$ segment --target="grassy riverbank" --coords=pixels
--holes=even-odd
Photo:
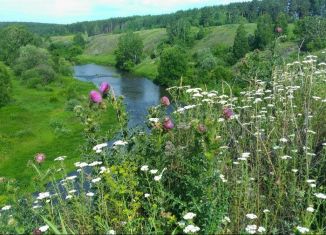
[[[76,92],[77,98],[87,95],[90,90],[95,88],[93,84],[78,81],[71,78],[61,78],[60,81],[47,86],[36,89],[29,89],[22,85],[16,80],[13,81],[13,100],[11,104],[1,109],[0,110],[0,185],[1,191],[0,202],[23,192],[36,190],[33,186],[33,179],[35,175],[35,171],[28,167],[28,162],[33,160],[36,153],[41,152],[45,153],[47,160],[42,167],[49,167],[54,164],[54,159],[59,156],[66,155],[68,160],[65,163],[69,171],[73,166],[73,162],[80,160],[80,146],[84,144],[83,127],[73,112],[67,108],[67,102],[72,93]],[[113,109],[109,108],[102,118],[103,121],[101,127],[102,131],[114,130],[117,121]]]

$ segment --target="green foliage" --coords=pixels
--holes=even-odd
[[[77,56],[82,54],[84,52],[83,51],[82,47],[71,42],[65,42],[57,41],[59,42],[54,42],[49,45],[48,49],[51,54],[53,57],[57,65],[58,62],[60,57],[62,57],[69,61],[73,61]]]
[[[238,60],[244,57],[247,52],[249,52],[249,48],[248,39],[246,35],[246,32],[243,24],[240,24],[237,30],[233,46],[233,53],[236,60]]]
[[[86,41],[82,33],[77,33],[73,38],[73,40],[74,44],[82,48],[85,48],[86,42]]]
[[[14,66],[14,70],[18,76],[30,69],[32,69],[38,66],[43,64],[51,66],[53,66],[53,62],[50,55],[46,49],[36,47],[32,45],[28,45],[21,47],[19,51],[19,56],[16,61]]]
[[[280,13],[277,18],[275,24],[275,31],[279,26],[282,30],[282,33],[280,34],[287,35],[288,33],[288,22],[286,14],[282,13]]]
[[[156,80],[158,83],[165,86],[178,84],[179,80],[186,74],[188,66],[187,58],[186,54],[181,48],[177,47],[171,47],[164,49],[164,50],[161,55],[160,59],[160,63],[158,69],[158,76]]]
[[[0,108],[10,102],[12,89],[12,84],[11,79],[12,81],[12,76],[8,68],[0,61]]]
[[[24,46],[28,44],[33,44],[35,45],[39,43],[34,35],[28,31],[23,27],[19,26],[9,26],[5,28],[0,30],[1,37],[0,38],[0,60],[4,61],[7,65],[12,65],[14,61],[18,56],[20,47]]]
[[[325,18],[317,17],[305,17],[305,18],[297,22],[296,25],[294,33],[298,36],[300,41],[303,41],[302,49],[307,51],[311,51],[321,49],[326,47],[326,20]]]
[[[140,63],[144,47],[143,43],[139,35],[131,32],[124,35],[123,35],[119,38],[118,47],[116,51],[115,50],[116,60],[116,67],[122,70],[130,71],[129,70],[135,65]]]
[[[188,20],[181,19],[167,26],[166,31],[167,29],[168,39],[171,44],[176,44],[180,43],[181,44],[188,45],[192,43],[193,37],[192,39],[191,29],[191,25]]]
[[[257,27],[257,28],[255,32],[255,47],[259,49],[263,49],[267,47],[266,46],[272,42],[273,38],[273,27],[271,15],[265,14],[258,18]]]

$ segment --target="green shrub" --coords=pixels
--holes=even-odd
[[[73,111],[75,107],[76,106],[81,104],[81,102],[79,100],[75,99],[70,99],[66,102],[65,106],[65,110],[68,111]]]
[[[12,84],[11,82],[12,76],[8,68],[0,61],[0,108],[5,105],[8,104],[11,98]]]

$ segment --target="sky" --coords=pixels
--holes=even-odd
[[[102,19],[106,19],[114,17],[120,17],[136,15],[154,15],[174,12],[178,10],[185,10],[198,7],[226,4],[233,2],[239,2],[243,0],[0,0],[0,21],[18,21],[31,22],[54,23],[66,24],[83,21],[88,21]]]

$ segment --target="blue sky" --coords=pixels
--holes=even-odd
[[[0,0],[0,21],[23,21],[32,22],[55,23],[71,23],[81,21],[103,19],[114,17],[123,16],[155,14],[170,13],[179,10],[185,10],[190,8],[226,4],[232,2],[238,2],[244,0]]]

